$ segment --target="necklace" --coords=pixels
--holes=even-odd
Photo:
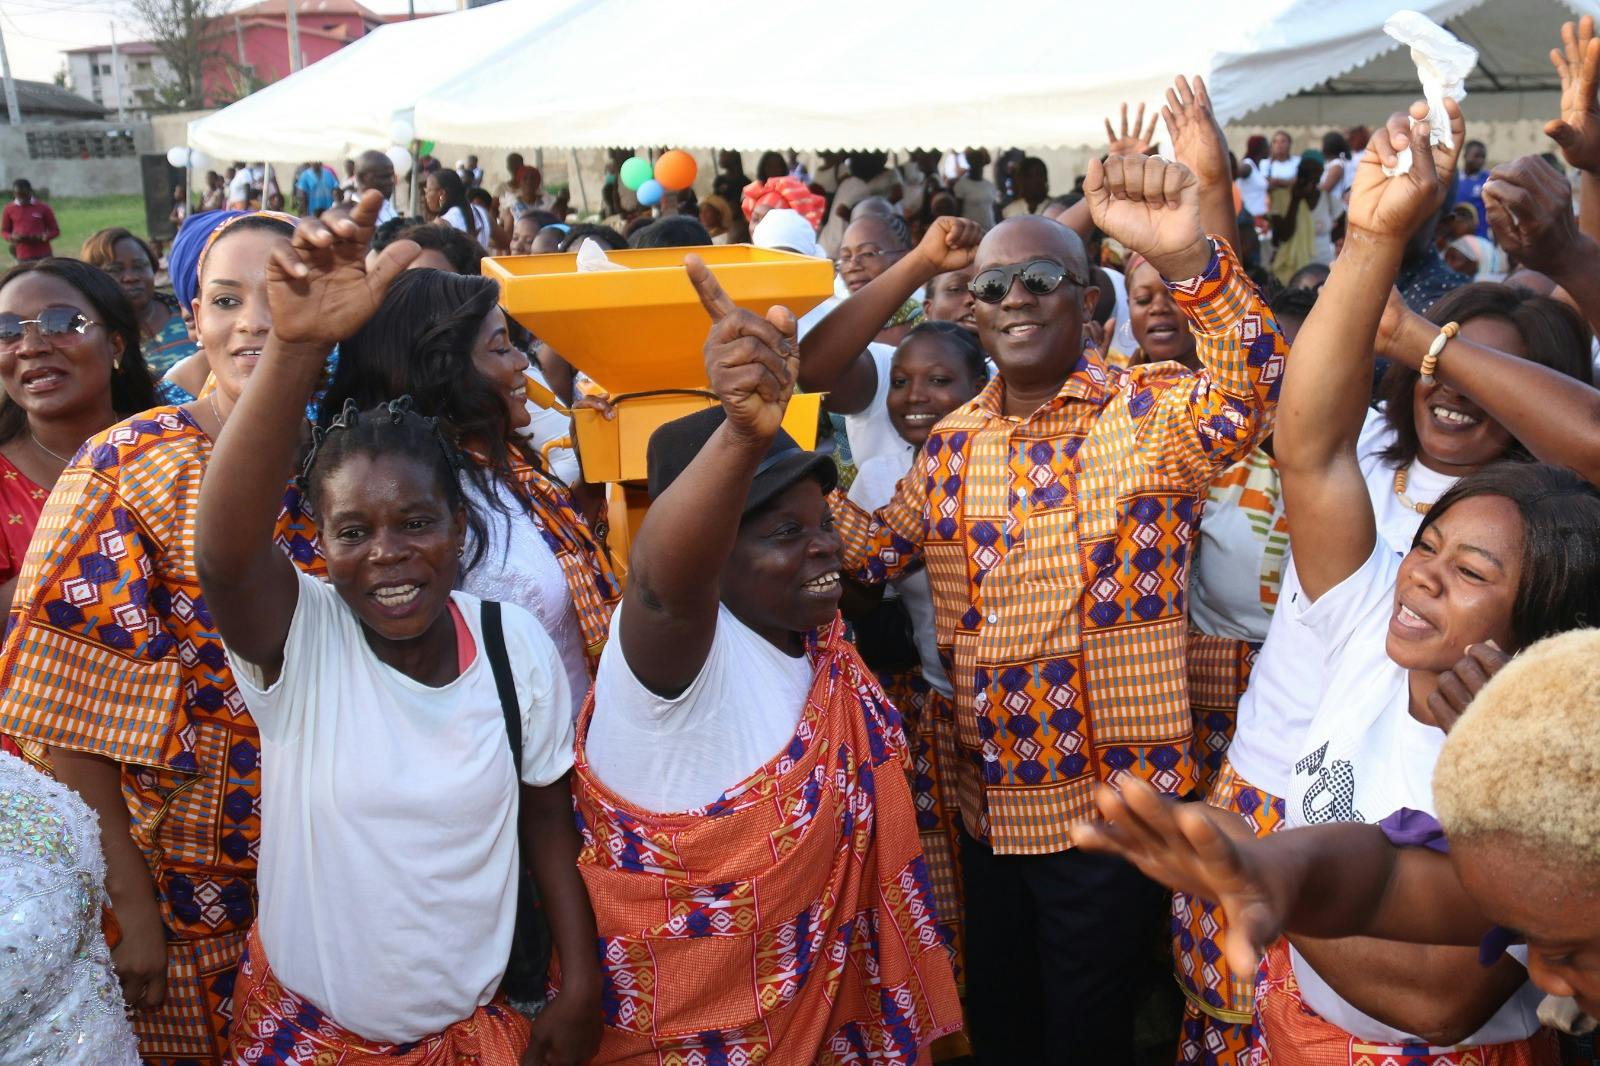
[[[219,434],[224,423],[224,419],[217,406],[215,398],[216,394],[215,390],[206,395],[212,412],[218,423],[219,430]]]
[[[55,452],[44,445],[33,432],[30,427],[29,435],[34,445],[47,454],[64,464],[70,464],[70,459]]]
[[[1406,468],[1398,468],[1395,473],[1393,489],[1395,494],[1403,505],[1419,514],[1426,515],[1430,510],[1432,505],[1418,503],[1414,501],[1407,495],[1406,490],[1408,479],[1408,473]]]

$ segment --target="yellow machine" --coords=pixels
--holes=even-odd
[[[597,411],[581,407],[573,412],[576,443],[586,481],[609,484],[610,547],[619,571],[625,569],[628,547],[646,508],[646,448],[651,433],[662,424],[715,403],[704,369],[703,348],[710,322],[682,266],[687,253],[700,255],[735,304],[761,315],[777,304],[801,316],[832,294],[833,270],[829,261],[743,245],[609,251],[606,258],[623,269],[578,273],[575,253],[484,259],[483,274],[500,282],[502,309],[605,390],[617,416],[609,421]],[[783,426],[803,448],[814,448],[821,394],[796,394],[791,400]]]

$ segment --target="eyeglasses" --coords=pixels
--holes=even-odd
[[[1054,292],[1065,279],[1080,287],[1086,287],[1090,284],[1088,280],[1072,272],[1062,265],[1048,260],[1035,260],[1025,263],[995,267],[979,272],[968,286],[968,291],[977,299],[985,303],[996,304],[1002,301],[1010,290],[1012,285],[1019,277],[1028,292],[1040,296]]]
[[[856,262],[861,262],[865,266],[868,260],[904,254],[899,251],[886,251],[879,249],[870,249],[852,253],[845,251],[841,251],[837,260],[838,267],[842,269]]]
[[[41,312],[37,319],[24,319],[14,314],[0,314],[0,346],[11,347],[21,342],[29,325],[35,326],[41,338],[52,341],[72,340],[83,335],[90,326],[100,325],[72,308],[50,308]]]

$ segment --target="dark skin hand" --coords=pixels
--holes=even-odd
[[[1571,190],[1566,178],[1538,156],[1527,156],[1493,169],[1482,191],[1487,219],[1498,244],[1521,263],[1552,278],[1567,291],[1592,328],[1600,321],[1600,240],[1576,222],[1571,209]],[[1590,199],[1600,200],[1600,187]]]
[[[1600,240],[1600,100],[1596,97],[1600,83],[1600,38],[1596,37],[1594,16],[1585,16],[1576,23],[1568,21],[1562,25],[1562,47],[1551,51],[1550,57],[1560,79],[1561,89],[1560,116],[1546,124],[1543,131],[1558,144],[1567,163],[1583,172],[1579,200],[1579,219],[1582,232],[1592,239]]]

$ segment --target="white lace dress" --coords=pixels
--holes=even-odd
[[[7,753],[0,752],[0,1066],[39,1066],[70,1063],[97,1066],[138,1066],[139,1058],[101,926],[105,874],[97,816],[75,793]]]

